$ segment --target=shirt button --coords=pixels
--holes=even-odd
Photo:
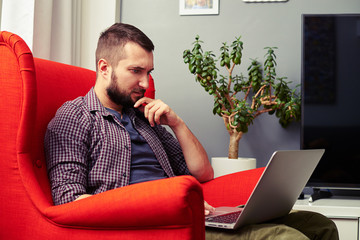
[[[126,173],[123,173],[122,176],[125,177],[126,177]]]
[[[128,145],[125,145],[125,148],[128,149],[129,149]]]

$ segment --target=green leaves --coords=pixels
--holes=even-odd
[[[276,77],[276,69],[277,65],[275,51],[276,47],[266,47],[265,60],[263,65],[256,59],[251,59],[251,63],[247,70],[247,77],[240,73],[239,75],[233,75],[233,71],[235,67],[241,65],[242,57],[243,43],[238,36],[229,47],[225,42],[220,48],[220,57],[216,58],[215,54],[211,51],[203,51],[201,38],[197,35],[193,44],[193,49],[183,51],[183,57],[184,63],[188,65],[189,72],[195,75],[195,79],[204,89],[207,92],[214,97],[214,101],[213,114],[228,119],[225,123],[226,128],[230,131],[247,132],[254,119],[261,114],[266,112],[279,118],[280,124],[284,127],[288,126],[292,121],[299,121],[301,113],[301,98],[297,90],[289,87],[290,82],[286,82],[287,77]],[[224,68],[228,75],[220,74],[216,65],[217,63]]]
[[[227,66],[225,67],[230,68],[230,61],[231,61],[229,53],[229,48],[226,43],[223,43],[223,45],[220,49],[221,53],[220,56],[220,66],[222,67]]]
[[[274,49],[278,49],[275,47],[266,47],[263,49],[267,49],[267,53],[265,55],[266,59],[264,63],[264,73],[265,75],[264,80],[270,84],[273,84],[276,76],[276,73],[275,68],[277,65],[276,60],[275,62],[276,56],[274,52]]]
[[[237,37],[235,41],[233,41],[231,47],[232,47],[232,51],[231,52],[230,57],[235,65],[240,65],[241,63],[242,54],[243,46],[243,42],[241,41],[240,40],[241,37]]]
[[[251,83],[252,89],[253,87],[253,92],[257,92],[260,89],[262,81],[263,81],[261,65],[257,60],[252,60],[251,64],[248,68],[249,84]]]

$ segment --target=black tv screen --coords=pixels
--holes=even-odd
[[[360,189],[360,14],[334,14],[330,15],[316,14],[303,14],[302,19],[302,108],[301,149],[310,149],[325,148],[325,153],[306,186],[310,187],[334,189]]]

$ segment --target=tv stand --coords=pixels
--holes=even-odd
[[[313,193],[309,199],[309,202],[313,202],[317,200],[326,198],[330,198],[332,197],[332,193],[329,191],[322,190],[318,188],[313,188]]]
[[[360,232],[360,196],[339,196],[334,194],[331,198],[325,198],[319,199],[314,202],[309,202],[310,195],[305,195],[304,199],[299,200],[298,199],[293,208],[295,210],[300,210],[317,212],[322,214],[334,221],[338,229],[340,237],[340,240],[360,240],[359,234]]]

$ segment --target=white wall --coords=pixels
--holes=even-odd
[[[120,0],[100,0],[102,1],[94,0],[87,0],[82,2],[82,6],[81,27],[79,30],[81,31],[81,40],[79,45],[81,54],[80,55],[80,66],[91,69],[95,70],[95,52],[98,38],[103,31],[114,23],[119,21],[120,5]]]
[[[1,6],[0,11],[1,9],[1,21],[0,19],[1,27],[1,31],[17,32],[21,32],[24,40],[32,50],[33,40],[33,31],[34,21],[33,23],[34,15],[34,0],[21,0],[13,1],[9,0],[5,0],[0,2]],[[19,6],[24,6],[20,8]]]
[[[101,32],[114,23],[119,21],[120,7],[120,0],[14,0],[0,0],[1,30],[5,30],[17,34],[25,40],[35,57],[47,59],[68,64],[75,65],[95,70],[95,51],[98,38]]]
[[[204,47],[218,52],[222,42],[230,42],[237,36],[242,35],[244,46],[242,71],[246,70],[249,58],[262,58],[265,52],[263,48],[267,46],[277,46],[278,76],[285,76],[296,84],[300,83],[301,77],[301,13],[360,13],[360,0],[290,0],[285,3],[246,3],[241,0],[220,0],[220,14],[213,16],[179,16],[179,7],[178,0],[135,0],[122,0],[121,13],[121,21],[135,25],[145,32],[153,41],[155,45],[155,69],[154,73],[157,97],[168,103],[185,121],[203,144],[210,157],[219,156],[227,156],[228,136],[222,121],[219,117],[212,115],[213,100],[194,80],[194,76],[189,73],[182,59],[183,50],[190,48],[196,34],[200,35],[201,39],[205,41]],[[259,166],[264,166],[274,150],[281,149],[298,149],[300,145],[300,124],[297,123],[286,129],[282,129],[275,117],[265,115],[255,121],[255,125],[251,126],[249,131],[240,142],[240,155],[246,157],[257,157]]]

